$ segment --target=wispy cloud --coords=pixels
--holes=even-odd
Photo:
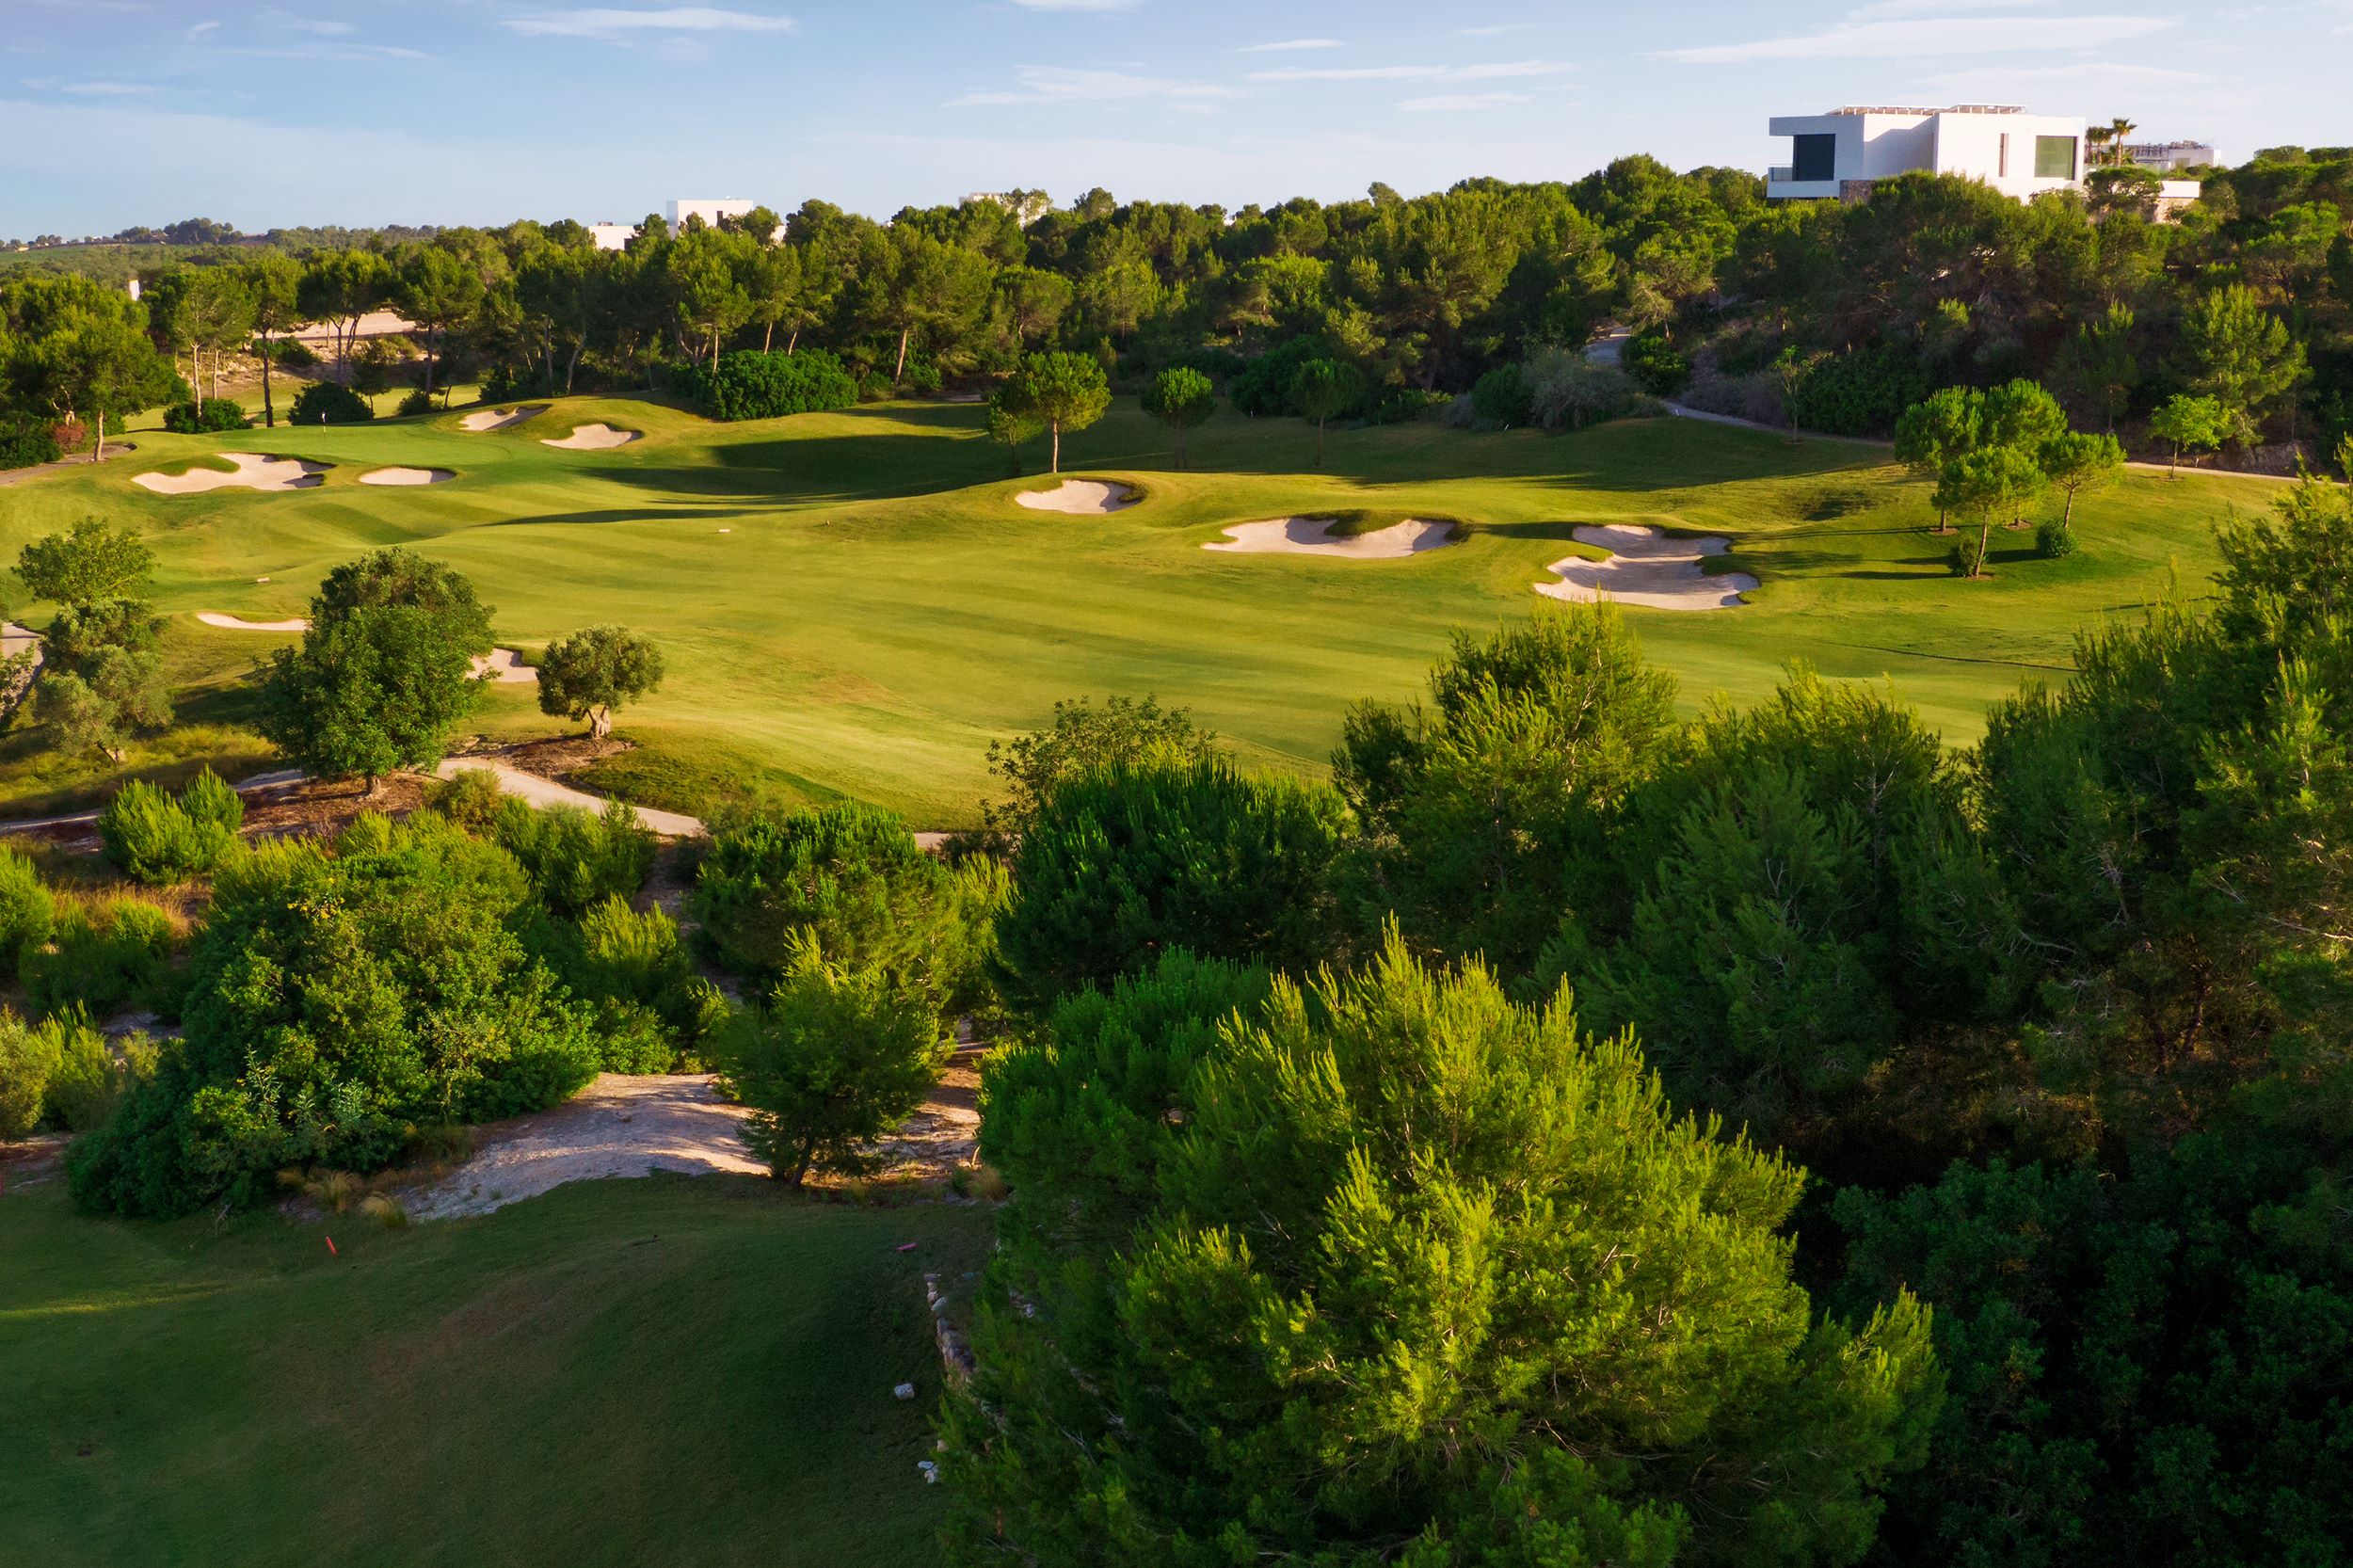
[[[255,20],[265,29],[304,33],[321,37],[338,37],[350,34],[354,29],[350,23],[308,17],[279,9],[270,9],[260,13]]]
[[[638,9],[594,8],[539,12],[507,19],[505,26],[520,35],[536,37],[569,37],[612,41],[648,35],[693,33],[782,33],[793,31],[798,24],[790,17],[707,7],[677,7],[658,9]]]
[[[1530,29],[1535,24],[1521,22],[1475,26],[1457,29],[1460,36],[1477,38],[1495,38]]]
[[[188,36],[193,37],[218,29],[223,24],[217,18],[197,23],[187,29]]]
[[[1499,91],[1473,94],[1433,95],[1401,101],[1396,107],[1407,113],[1466,112],[1533,101],[1529,94]]]
[[[1107,12],[1134,8],[1141,0],[1012,0],[1016,6],[1024,9],[1053,12]]]
[[[1105,70],[1037,66],[1018,67],[1016,88],[971,91],[950,102],[949,107],[1016,105],[1089,102],[1117,102],[1144,98],[1195,102],[1234,97],[1233,90],[1211,84]]]
[[[1345,47],[1341,40],[1324,38],[1303,38],[1241,47],[1235,52],[1244,54],[1257,54],[1321,50]]]
[[[1949,17],[1957,13],[2020,10],[2030,7],[2052,4],[2052,0],[1874,0],[1849,12],[1846,20],[1849,23],[1916,17]]]
[[[2148,36],[2176,26],[2174,19],[2142,16],[2097,15],[2059,18],[2005,16],[1977,19],[1929,19],[1841,24],[1817,33],[1657,52],[1657,56],[1686,63],[1719,64],[1770,59],[1889,59],[2099,48]]]
[[[1411,65],[1345,68],[1288,67],[1251,72],[1247,79],[1254,82],[1349,81],[1422,81],[1465,83],[1484,80],[1523,78],[1559,74],[1576,69],[1568,64],[1540,60],[1527,60],[1454,66]]]
[[[24,79],[24,86],[38,90],[53,91],[90,97],[130,97],[143,95],[155,90],[148,86],[106,80],[78,81],[64,81],[52,77]]]

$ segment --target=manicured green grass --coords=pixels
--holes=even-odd
[[[164,1226],[97,1222],[72,1213],[56,1183],[0,1197],[0,1409],[8,1413],[0,1562],[258,1567],[528,1563],[893,1567],[926,1558],[941,1494],[920,1480],[941,1380],[920,1276],[930,1271],[958,1285],[986,1246],[985,1211],[947,1206],[866,1208],[796,1201],[757,1178],[655,1178],[576,1184],[481,1219],[389,1230],[358,1216],[298,1224],[264,1210],[214,1234],[208,1217]],[[918,1385],[914,1401],[892,1398],[899,1381]]]
[[[2082,549],[2062,562],[2033,560],[2029,536],[1998,532],[1993,582],[1952,580],[1925,495],[1873,447],[1657,420],[1569,434],[1468,434],[1428,424],[1333,433],[1321,472],[1304,422],[1222,417],[1193,435],[1193,472],[1174,472],[1166,433],[1128,404],[1064,443],[1066,472],[1142,481],[1145,504],[1099,520],[1026,511],[972,406],[892,405],[727,427],[634,399],[575,398],[503,433],[462,433],[456,413],[368,425],[188,438],[142,433],[136,457],[0,490],[0,553],[88,511],[139,520],[155,534],[176,669],[222,719],[234,720],[242,672],[272,638],[197,628],[189,613],[211,608],[259,617],[295,613],[329,566],[374,545],[414,544],[473,576],[507,640],[529,648],[595,620],[618,620],[655,634],[670,655],[669,685],[621,723],[646,747],[605,778],[651,804],[695,807],[756,787],[807,799],[851,795],[906,811],[921,827],[968,824],[986,789],[985,743],[1041,722],[1056,698],[1126,691],[1187,706],[1257,762],[1321,770],[1352,699],[1409,697],[1453,629],[1481,630],[1548,607],[1531,589],[1583,522],[1625,520],[1728,536],[1735,550],[1719,564],[1762,580],[1748,607],[1708,614],[1629,611],[1650,651],[1682,676],[1687,702],[1754,700],[1800,658],[1839,678],[1886,679],[1956,743],[1977,734],[1986,704],[2028,678],[2064,678],[2076,628],[2152,602],[2175,574],[2195,593],[2213,568],[2212,523],[2230,508],[2267,505],[2273,487],[2227,477],[2136,475],[2076,507]],[[1203,552],[1225,524],[1300,512],[1463,519],[1461,542],[1405,561],[1343,561]],[[167,498],[133,487],[132,474],[221,450],[261,450],[339,464],[320,489]],[[499,737],[555,732],[525,689],[498,692],[479,727]],[[591,420],[646,432],[644,440],[603,453],[557,452],[541,441]],[[456,481],[419,489],[360,487],[366,468],[393,464],[456,469]],[[42,779],[16,775],[0,753],[0,798],[39,793]]]

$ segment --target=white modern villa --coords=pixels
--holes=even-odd
[[[1783,200],[1865,200],[1874,182],[1909,172],[1926,171],[1977,179],[2022,201],[2048,190],[2080,188],[2085,164],[2086,120],[2079,117],[2037,116],[2011,105],[1961,105],[1944,108],[1848,106],[1824,115],[1775,117],[1769,120],[1770,135],[1791,138],[1791,162],[1769,169],[1766,196]]]
[[[674,199],[664,202],[664,217],[672,234],[680,232],[688,217],[699,218],[706,227],[716,227],[722,218],[742,217],[760,204],[750,199]],[[598,222],[586,226],[597,249],[622,250],[640,229],[637,223]],[[779,238],[783,232],[781,224],[776,231]]]

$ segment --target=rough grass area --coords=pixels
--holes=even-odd
[[[650,804],[698,812],[730,798],[857,798],[905,811],[920,828],[969,825],[987,789],[986,743],[1043,722],[1059,697],[1154,693],[1231,738],[1251,761],[1321,771],[1351,700],[1411,696],[1450,632],[1557,610],[1531,591],[1584,523],[1628,522],[1730,540],[1727,565],[1762,580],[1738,612],[1706,616],[1630,611],[1649,651],[1680,673],[1687,705],[1755,699],[1798,658],[1839,678],[1885,679],[1956,742],[1977,734],[1986,704],[2028,678],[2065,679],[2076,628],[2204,584],[2214,564],[2211,526],[2231,509],[2268,506],[2278,488],[2232,476],[2137,474],[2075,506],[2080,549],[2061,561],[2034,559],[2031,534],[1996,530],[1991,582],[1951,578],[1927,494],[1874,447],[1658,418],[1563,434],[1461,432],[1428,424],[1332,432],[1321,470],[1305,421],[1220,416],[1189,436],[1193,469],[1177,472],[1168,432],[1123,400],[1098,426],[1064,439],[1065,472],[1144,485],[1150,504],[1104,517],[1028,513],[1009,498],[1050,481],[1012,476],[976,406],[897,404],[722,426],[656,402],[581,396],[507,432],[464,433],[456,411],[366,425],[183,438],[141,431],[139,468],[72,469],[0,490],[0,562],[29,538],[91,513],[142,522],[159,552],[167,653],[192,719],[233,725],[245,673],[277,638],[197,628],[201,609],[262,618],[296,615],[326,570],[364,548],[408,543],[473,577],[507,646],[536,647],[590,622],[619,621],[655,635],[669,657],[669,685],[621,721],[642,750],[599,772]],[[1296,515],[1340,516],[1349,531],[1411,517],[1462,520],[1452,547],[1361,571],[1309,557],[1202,552],[1226,524]],[[164,497],[131,485],[131,472],[256,446],[337,465],[317,489]],[[500,742],[561,733],[522,690],[495,693],[474,728]],[[101,783],[0,754],[0,808]],[[646,439],[602,453],[552,450],[539,436],[595,421],[644,431]],[[390,464],[456,469],[454,482],[411,490],[361,487],[359,474]]]
[[[0,1563],[411,1567],[424,1563],[895,1566],[927,1560],[940,1496],[915,1468],[930,1452],[940,1374],[920,1275],[977,1269],[987,1239],[985,1209],[938,1205],[886,1209],[795,1201],[759,1178],[653,1178],[577,1184],[481,1219],[392,1229],[357,1214],[298,1224],[267,1211],[233,1221],[216,1237],[207,1217],[163,1226],[96,1222],[74,1215],[56,1181],[0,1196],[0,1400],[9,1433]]]

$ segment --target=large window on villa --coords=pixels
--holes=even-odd
[[[1836,137],[1835,134],[1807,134],[1793,136],[1792,180],[1800,182],[1828,182],[1834,178]]]
[[[2036,139],[2035,172],[2037,178],[2072,180],[2076,177],[2077,138],[2070,136],[2038,136]]]

